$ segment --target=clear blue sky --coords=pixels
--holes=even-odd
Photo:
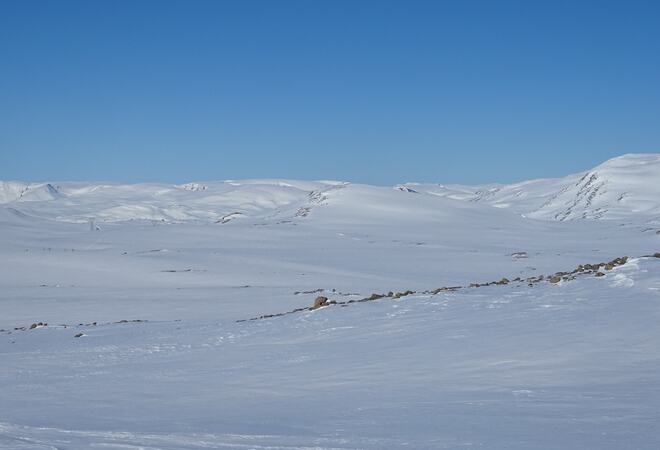
[[[41,180],[182,181],[268,177],[311,179],[339,179],[378,184],[412,181],[476,183],[562,175],[588,168],[608,158],[627,152],[660,152],[660,1],[603,1],[343,1],[54,1],[4,0],[0,2],[0,179]]]

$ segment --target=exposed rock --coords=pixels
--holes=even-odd
[[[625,264],[628,260],[628,256],[623,256],[625,257],[619,257],[605,264],[604,265],[605,270],[612,270],[614,267],[619,266]]]
[[[316,309],[327,305],[328,299],[327,297],[323,296],[318,296],[315,300],[314,302],[313,309]]]
[[[395,186],[394,189],[397,190],[404,192],[413,193],[419,193],[415,190],[405,186],[399,185],[400,186]]]
[[[444,291],[451,292],[467,288],[468,287],[472,288],[496,285],[506,285],[512,282],[525,282],[530,287],[547,280],[551,283],[574,280],[579,276],[593,274],[597,277],[602,277],[606,275],[601,269],[606,270],[610,270],[615,267],[625,264],[629,258],[626,256],[616,258],[609,262],[605,263],[579,265],[577,268],[569,272],[557,272],[548,276],[542,275],[534,276],[526,278],[516,277],[512,281],[504,277],[499,281],[494,281],[486,283],[473,283],[468,286],[452,286],[443,287],[428,291],[420,291],[420,293],[427,294],[437,294]],[[343,301],[328,301],[328,298],[321,296],[317,297],[312,307],[299,308],[283,313],[266,315],[247,319],[239,320],[236,322],[243,322],[247,320],[257,320],[266,318],[277,317],[302,311],[310,311],[324,306],[333,305],[337,305],[345,307],[351,304],[371,301],[381,299],[386,297],[397,299],[406,296],[415,294],[416,291],[408,290],[406,291],[394,293],[391,291],[386,294],[373,293],[368,297]],[[114,323],[139,322],[145,322],[142,320],[124,320]],[[645,257],[653,257],[660,258],[660,252],[657,252],[652,255],[645,255]],[[322,288],[315,291],[297,292],[295,294],[318,292],[322,291]],[[339,295],[358,295],[356,294],[345,294],[339,293]],[[24,326],[15,330],[25,330]],[[528,269],[536,270],[537,269],[528,267]],[[333,288],[331,292],[337,292]]]
[[[408,291],[399,292],[395,294],[394,295],[392,298],[397,299],[406,296],[414,294],[414,291],[406,290]]]
[[[448,287],[443,287],[437,288],[430,292],[432,294],[437,294],[441,292],[452,292],[464,288],[460,286],[450,286]]]
[[[528,253],[523,251],[519,252],[515,252],[510,255],[511,256],[516,259],[519,259],[528,258]]]
[[[618,266],[619,265],[623,265],[627,263],[628,259],[627,255],[623,257],[615,258],[615,259],[611,261],[611,263]]]

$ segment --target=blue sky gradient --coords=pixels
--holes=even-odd
[[[0,179],[45,180],[165,181],[169,182],[268,177],[310,179],[338,179],[377,184],[411,181],[458,183],[507,182],[529,178],[559,176],[583,170],[625,152],[660,152],[660,2],[516,1],[484,2],[392,1],[37,1],[0,1]]]

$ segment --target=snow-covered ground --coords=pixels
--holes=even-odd
[[[625,155],[587,172],[560,179],[477,187],[408,184],[389,188],[327,181],[249,180],[184,184],[0,183],[0,449],[148,448],[152,449],[239,448],[606,448],[659,449],[660,397],[660,258],[642,256],[660,251],[660,155]],[[308,307],[319,294],[341,303],[377,293],[416,291],[573,271],[579,264],[607,262],[619,256],[631,256],[626,264],[559,282],[519,282],[330,306],[262,320],[239,321]]]

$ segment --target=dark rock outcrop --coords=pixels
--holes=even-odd
[[[328,304],[328,298],[324,296],[318,296],[315,300],[313,305],[313,309],[315,309],[319,308]]]

